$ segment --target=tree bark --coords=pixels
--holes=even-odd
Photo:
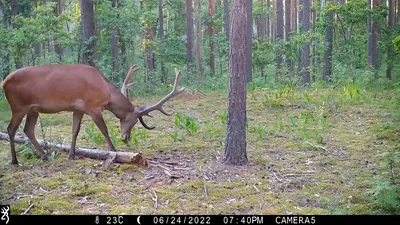
[[[310,64],[310,43],[311,42],[307,41],[303,44],[302,49],[302,68],[303,72],[302,74],[303,80],[303,84],[307,86],[310,82],[310,74],[309,70]],[[302,33],[307,33],[310,29],[310,0],[303,0],[303,8],[302,12],[303,16],[302,17]]]
[[[378,38],[380,31],[380,27],[378,22],[373,20],[371,21],[372,25],[372,36],[371,40],[372,44],[372,57],[371,61],[375,76],[376,80],[378,78],[379,62],[379,55]],[[375,11],[380,4],[381,4],[381,0],[374,0],[373,3],[373,8]]]
[[[209,61],[211,76],[213,77],[215,74],[215,52],[214,35],[214,24],[212,20],[213,20],[214,14],[214,7],[213,0],[208,0],[208,13],[209,17],[208,26],[208,30],[210,49],[210,54]]]
[[[248,24],[248,20],[249,16],[247,15],[250,1],[246,0],[233,0],[232,9],[230,36],[231,45],[229,55],[229,96],[228,103],[227,126],[227,134],[225,142],[225,147],[223,163],[237,165],[244,165],[248,163],[246,148],[246,122],[247,118],[246,113],[246,50],[247,52],[246,39],[249,37],[245,28]]]
[[[246,82],[248,83],[252,81],[252,44],[253,24],[253,19],[252,12],[253,4],[251,0],[247,5],[246,3],[247,8],[247,12],[246,14],[248,18],[247,19],[247,23],[246,30],[247,36],[245,40],[246,40]]]
[[[261,13],[257,18],[257,29],[258,39],[261,41],[263,41],[265,36],[265,30],[266,26],[265,21],[266,20],[265,17],[264,4],[264,0],[258,0],[260,1]]]
[[[165,65],[163,59],[164,53],[165,55],[164,30],[164,23],[163,4],[163,0],[158,0],[159,19],[159,29],[160,47],[161,58],[160,63],[162,76],[161,77],[161,83],[165,84],[167,81],[167,74],[165,69]]]
[[[190,71],[191,71],[191,69],[193,61],[193,42],[194,44],[193,35],[193,10],[192,8],[193,4],[192,0],[186,0],[186,12],[187,32],[187,70]]]
[[[223,0],[224,12],[223,16],[224,24],[224,28],[226,35],[227,40],[229,41],[229,29],[230,27],[229,22],[230,18],[229,11],[229,1],[227,0]]]
[[[120,152],[122,151],[115,152],[107,150],[95,149],[80,148],[76,148],[75,152],[76,156],[81,156],[87,158],[98,160],[108,160],[113,159],[113,162],[117,163],[134,164],[141,166],[146,167],[148,166],[148,162],[140,153],[126,152]],[[44,140],[38,139],[38,142],[42,148],[46,150],[54,148],[67,152],[69,152],[71,146],[62,144],[54,143],[49,142]],[[26,143],[30,143],[29,137],[16,135],[14,139],[15,143],[22,144]],[[8,134],[0,132],[0,140],[9,141],[9,137]]]
[[[113,62],[113,70],[116,74],[117,73],[119,69],[118,48],[118,29],[116,26],[111,32],[111,46]],[[118,6],[117,7],[118,1],[119,0],[113,0],[112,3],[112,7],[115,9],[113,10],[117,10]]]
[[[333,40],[333,20],[334,14],[333,16],[333,11],[330,10],[327,15],[327,23],[328,25],[326,29],[325,43],[324,60],[323,80],[327,82],[330,78],[332,73],[332,60]],[[328,0],[326,1],[330,2],[332,1]]]
[[[11,0],[11,15],[14,17],[19,14],[20,8],[18,2],[18,0]],[[18,52],[16,54],[14,60],[16,69],[22,68],[23,67],[22,58],[22,54],[23,53],[19,52],[20,49],[18,47]],[[14,29],[18,29],[20,27],[13,21],[15,20],[11,20],[13,30]]]
[[[56,42],[56,40],[54,40],[55,44],[54,49],[59,58],[60,62],[62,59],[64,49],[59,45]],[[61,15],[63,8],[63,0],[57,0],[57,7],[55,9],[56,12],[55,13],[57,17]],[[61,26],[62,28],[62,23]]]
[[[291,31],[295,32],[296,31],[297,21],[297,13],[296,0],[291,0],[291,15],[292,13],[291,18]]]
[[[201,19],[201,0],[195,0],[195,14],[196,21],[195,19],[196,27],[196,48],[197,60],[197,64],[199,75],[199,84],[203,84],[203,72],[204,74],[203,63],[202,44],[202,38]]]
[[[284,24],[283,17],[283,1],[278,1],[280,0],[276,1],[276,16],[277,14],[276,21],[276,28],[277,26],[276,35],[276,42],[279,43],[283,40],[283,34],[284,36],[283,28]],[[282,50],[279,48],[277,48],[276,51],[276,79],[277,81],[281,79],[282,77],[282,60],[283,62],[282,55]]]
[[[373,40],[372,27],[372,19],[370,15],[369,15],[367,19],[367,24],[368,38],[367,45],[368,63],[371,68],[372,66],[373,48],[373,43],[372,38]],[[367,9],[370,10],[371,10],[371,6],[372,0],[367,0]]]
[[[87,65],[95,66],[94,59],[95,44],[95,40],[92,38],[96,38],[94,33],[95,29],[94,24],[94,1],[92,0],[81,0],[81,12],[82,34],[82,45],[83,55],[82,59],[84,64],[89,64]]]
[[[271,16],[270,9],[270,4],[271,4],[270,0],[267,0],[266,7],[267,14],[266,17],[266,38],[267,36],[269,40],[270,37],[270,14]]]
[[[390,41],[388,45],[387,62],[388,66],[386,71],[386,75],[387,79],[391,80],[392,78],[392,70],[393,64],[394,52],[393,45],[391,41],[393,38],[392,33],[393,35],[394,19],[394,7],[393,0],[388,0],[388,6],[389,10],[388,17],[389,38]]]
[[[285,23],[285,41],[289,43],[291,31],[291,14],[292,4],[291,6],[292,0],[285,0],[285,18],[286,16]],[[286,59],[286,64],[289,71],[291,71],[292,64],[291,60],[287,54]]]

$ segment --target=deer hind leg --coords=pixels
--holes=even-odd
[[[34,146],[41,159],[46,160],[48,160],[48,156],[45,153],[40,145],[37,141],[35,135],[35,126],[39,115],[38,113],[34,111],[29,111],[31,112],[28,112],[25,124],[24,131],[26,135],[27,135],[31,142]]]
[[[103,118],[103,116],[98,112],[93,112],[95,113],[91,113],[90,115],[92,118],[94,122],[100,130],[103,135],[104,136],[106,141],[108,145],[110,150],[112,151],[116,151],[116,150],[109,136],[108,130]]]
[[[84,114],[79,112],[74,112],[73,115],[72,136],[71,149],[70,148],[69,155],[69,159],[73,159],[75,155],[75,152],[76,140],[80,130],[82,118],[83,118]]]
[[[10,143],[10,147],[12,159],[12,164],[14,165],[18,165],[17,157],[16,156],[14,139],[16,132],[22,120],[26,114],[26,113],[22,111],[16,112],[13,111],[11,120],[7,128],[7,130],[9,137]]]

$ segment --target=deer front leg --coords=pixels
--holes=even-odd
[[[41,159],[46,160],[48,160],[48,156],[45,153],[40,145],[37,141],[35,135],[35,126],[39,115],[37,112],[31,111],[27,114],[24,130],[25,134],[27,135],[31,142],[34,146]]]
[[[12,160],[12,164],[14,165],[18,165],[18,161],[16,156],[14,139],[16,132],[22,120],[25,115],[25,112],[13,110],[12,117],[9,124],[7,128],[8,136],[9,134],[10,143],[10,147]]]
[[[108,130],[103,118],[102,114],[97,112],[95,113],[90,114],[90,115],[92,118],[97,127],[98,127],[105,138],[106,141],[109,147],[109,150],[112,151],[116,151],[116,150],[109,136]]]
[[[74,159],[75,155],[76,141],[78,135],[81,127],[81,122],[84,115],[83,113],[78,112],[74,112],[73,115],[72,133],[71,150],[70,148],[69,155],[69,159]]]

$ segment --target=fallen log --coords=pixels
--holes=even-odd
[[[95,149],[80,148],[76,148],[75,153],[77,156],[81,156],[87,158],[99,160],[104,160],[109,161],[111,158],[111,162],[107,162],[107,164],[112,162],[130,164],[136,164],[140,166],[147,167],[148,163],[146,159],[139,153],[127,152],[123,152],[119,151],[115,152],[107,150]],[[67,152],[70,150],[70,147],[71,146],[57,143],[52,143],[41,139],[37,139],[42,148],[47,150],[53,148],[55,148]],[[30,142],[29,138],[25,136],[18,136],[16,135],[14,139],[15,143],[22,144]],[[8,134],[0,132],[0,140],[10,141]]]

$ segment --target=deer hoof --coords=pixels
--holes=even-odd
[[[41,155],[41,159],[45,161],[48,161],[49,159],[49,158],[46,154],[42,154],[44,155]]]

